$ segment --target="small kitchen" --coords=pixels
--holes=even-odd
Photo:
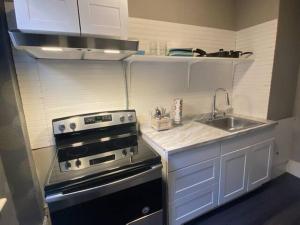
[[[251,225],[300,224],[300,218],[297,212],[300,208],[300,156],[299,141],[300,95],[300,3],[295,0],[187,0],[65,0],[55,1],[33,0],[1,0],[1,28],[0,87],[1,124],[0,153],[0,225],[182,225]]]

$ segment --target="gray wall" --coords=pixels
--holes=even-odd
[[[238,30],[272,20],[278,17],[279,3],[280,0],[128,0],[129,8],[129,16],[133,17],[179,23],[193,25],[204,26],[223,29],[234,30]],[[14,11],[10,10],[13,6],[12,0],[5,0],[8,11],[9,27],[16,28]]]
[[[262,23],[278,18],[279,6],[279,1],[281,0],[236,0],[236,16],[237,14],[236,23],[236,30],[239,30]]]
[[[128,0],[129,6],[129,17],[136,17],[140,18],[158,20],[170,22],[186,24],[211,27],[231,30],[235,30],[235,0]]]
[[[129,13],[130,17],[158,20],[192,25],[205,26],[216,28],[232,30],[238,30],[272,20],[278,17],[279,4],[279,0],[206,0],[128,0],[129,4]]]
[[[300,56],[300,0],[282,0],[280,4],[279,20],[274,63],[269,104],[268,119],[277,120],[293,116],[294,102],[295,98]]]

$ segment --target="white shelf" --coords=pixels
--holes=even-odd
[[[232,58],[212,57],[189,57],[169,56],[160,56],[140,55],[133,55],[124,60],[129,63],[136,62],[185,62],[189,63],[208,62],[217,62],[215,63],[222,62],[232,62],[239,63],[254,62],[254,58]]]
[[[222,63],[231,63],[233,68],[232,69],[233,73],[235,71],[235,67],[237,64],[244,63],[250,63],[254,62],[254,58],[234,58],[212,57],[190,57],[168,56],[161,56],[141,55],[134,55],[125,59],[124,61],[128,63],[127,70],[126,68],[126,73],[129,74],[129,78],[131,75],[131,67],[132,63],[137,62],[155,62],[176,63],[187,63],[188,67],[187,68],[187,79],[188,87],[190,87],[191,76],[192,76],[191,72],[191,68],[194,64],[203,62]]]

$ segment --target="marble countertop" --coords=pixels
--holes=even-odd
[[[173,128],[169,130],[163,131],[157,131],[152,128],[148,123],[140,124],[140,130],[144,138],[150,145],[155,146],[167,154],[171,154],[190,148],[203,146],[204,145],[231,138],[248,133],[254,132],[260,129],[276,125],[277,122],[265,120],[249,117],[238,115],[234,115],[236,116],[257,121],[264,123],[258,126],[234,132],[229,132],[206,125],[196,121],[195,122],[196,118],[184,120],[182,125]]]

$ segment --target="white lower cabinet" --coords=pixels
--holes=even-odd
[[[274,139],[270,139],[259,143],[221,156],[221,164],[220,187],[219,204],[223,204],[236,198],[260,186],[269,180],[270,176],[272,153]]]
[[[248,148],[244,149],[227,154],[221,157],[221,169],[220,186],[220,190],[219,203],[222,204],[231,200],[247,192],[247,154]]]
[[[203,189],[176,200],[176,201],[170,204],[169,209],[169,225],[180,225],[194,218],[195,218],[216,207],[218,203],[218,184],[214,184]]]
[[[253,133],[238,136],[234,138],[196,148],[192,148],[169,156],[166,165],[165,169],[167,185],[167,215],[168,225],[180,225],[204,214],[216,207],[230,201],[251,191],[260,186],[269,180],[272,163],[273,150],[273,129],[270,128]]]
[[[219,183],[220,165],[220,158],[218,157],[191,165],[173,172],[169,173],[168,178],[169,206],[169,225],[177,225],[182,224],[194,218],[203,214],[217,206],[218,202]]]

